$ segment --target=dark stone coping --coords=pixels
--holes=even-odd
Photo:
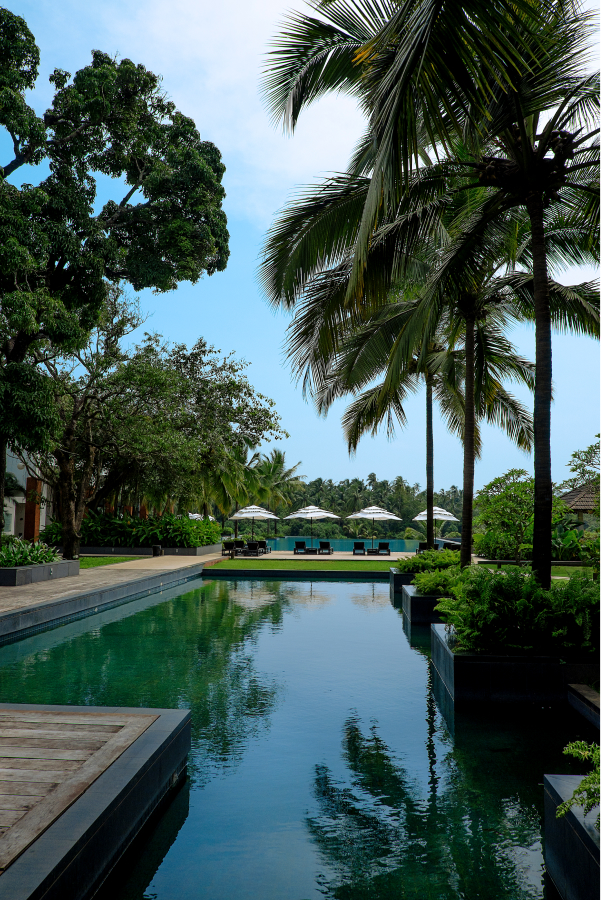
[[[113,585],[104,586],[77,594],[45,601],[36,605],[8,611],[0,615],[0,646],[45,629],[65,624],[71,621],[96,613],[100,610],[126,603],[165,588],[181,584],[198,577],[202,574],[204,563],[195,563],[185,568],[168,571],[133,579]]]
[[[412,572],[400,572],[392,566],[389,571],[390,573],[390,584],[394,593],[400,593],[403,586],[411,584],[416,573]]]
[[[592,675],[598,671],[598,663],[561,663],[558,657],[544,656],[513,656],[481,654],[465,652],[453,652],[452,641],[442,624],[431,624],[432,663],[452,701],[456,704],[466,702],[523,702],[551,703],[566,700],[567,684],[576,680],[575,672],[581,677],[586,674]]]
[[[599,896],[599,865],[600,853],[599,833],[595,824],[599,809],[593,809],[585,816],[582,808],[574,806],[561,819],[556,817],[557,806],[569,799],[582,780],[582,776],[544,774],[544,794],[545,816],[544,824],[545,842],[545,860],[546,870],[563,900],[588,900]]]
[[[403,612],[412,623],[419,624],[441,623],[441,618],[435,611],[435,607],[444,594],[428,594],[426,595],[417,593],[417,588],[413,585],[403,585],[401,590],[402,594],[402,604]]]
[[[568,684],[567,690],[568,702],[591,723],[598,729],[600,726],[600,697],[599,693],[589,686],[585,684]]]
[[[83,546],[80,549],[80,555],[125,556],[152,556],[153,551],[152,547],[105,547]],[[221,552],[222,548],[222,542],[217,544],[200,546],[191,548],[181,547],[162,547],[163,555],[196,556],[202,556]]]
[[[345,569],[336,570],[332,569],[309,569],[305,570],[294,569],[224,568],[220,566],[212,566],[203,573],[203,577],[221,577],[230,579],[251,578],[282,580],[302,579],[321,580],[341,580],[388,581],[389,575],[387,571],[362,570],[356,571]]]
[[[0,900],[82,900],[94,893],[155,809],[186,777],[187,756],[191,742],[191,715],[189,710],[106,707],[46,706],[5,703],[4,708],[61,712],[94,712],[118,714],[134,713],[159,715],[158,719],[113,762],[68,809],[19,856],[0,877]]]
[[[78,575],[80,567],[79,560],[55,561],[55,562],[13,567],[0,568],[0,586],[19,586],[66,577]]]

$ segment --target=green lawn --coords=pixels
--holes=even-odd
[[[342,560],[318,558],[314,557],[305,559],[284,560],[270,559],[267,555],[259,558],[249,558],[225,559],[210,567],[205,567],[205,573],[210,572],[213,568],[252,569],[311,570],[322,569],[326,570],[359,571],[363,570],[370,571],[387,571],[390,567],[395,565],[396,561],[395,557],[354,560]]]
[[[570,566],[552,566],[551,573],[552,577],[562,577],[566,578],[578,573],[588,572],[589,574],[593,571],[591,567]],[[508,571],[516,568],[516,565],[507,564],[501,566],[502,570]],[[530,572],[532,567],[527,566],[525,567],[520,567],[523,571]],[[494,571],[498,570],[496,565],[492,566],[487,566],[490,570]]]
[[[97,557],[93,557],[80,557],[80,570],[95,567],[125,562],[131,560],[141,558],[139,557],[131,557],[127,556],[119,557],[115,556]]]

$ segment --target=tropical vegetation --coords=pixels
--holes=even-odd
[[[168,514],[143,518],[133,517],[126,513],[123,517],[119,517],[91,511],[82,521],[80,529],[80,541],[83,546],[94,547],[140,547],[147,548],[157,544],[167,547],[191,548],[221,543],[221,530],[218,524],[209,520],[194,520],[187,517]],[[40,535],[41,539],[56,546],[60,546],[63,538],[63,528],[59,522],[52,522]]]
[[[460,562],[460,555],[458,551],[448,550],[434,551],[436,550],[425,550],[425,551],[412,557],[397,560],[396,569],[401,573],[409,572],[414,573],[419,573],[445,570],[449,568],[458,566]]]
[[[557,818],[563,817],[574,806],[581,806],[585,815],[600,805],[600,748],[598,744],[588,744],[584,741],[580,740],[568,744],[564,749],[564,753],[585,762],[592,764],[592,770],[586,774],[570,798],[559,806],[556,814]],[[596,823],[598,831],[600,826],[600,817],[598,813]]]
[[[49,546],[42,541],[34,543],[18,538],[14,538],[3,545],[0,549],[0,568],[17,567],[47,563],[51,563],[59,560],[59,556],[55,548]]]

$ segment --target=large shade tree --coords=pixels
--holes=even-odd
[[[0,391],[5,409],[43,409],[45,382],[28,371],[54,351],[68,352],[82,346],[99,316],[109,283],[129,283],[136,289],[151,288],[159,292],[174,290],[182,280],[192,281],[225,268],[229,251],[221,181],[224,170],[219,151],[211,142],[201,140],[193,120],[183,115],[165,95],[159,78],[140,64],[93,50],[91,63],[73,75],[56,68],[50,77],[54,92],[50,107],[41,117],[27,101],[26,92],[36,86],[40,52],[24,19],[0,8],[0,125],[8,135],[11,151],[0,170]],[[4,457],[7,441],[20,448],[42,446],[52,423],[23,416],[13,419],[21,428],[0,427],[0,509],[3,505]],[[111,178],[110,199],[98,194],[98,178]]]

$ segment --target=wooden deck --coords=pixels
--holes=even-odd
[[[157,715],[127,713],[123,715],[88,712],[63,713],[39,711],[24,711],[0,707],[0,871],[4,871],[30,845],[157,719]]]

